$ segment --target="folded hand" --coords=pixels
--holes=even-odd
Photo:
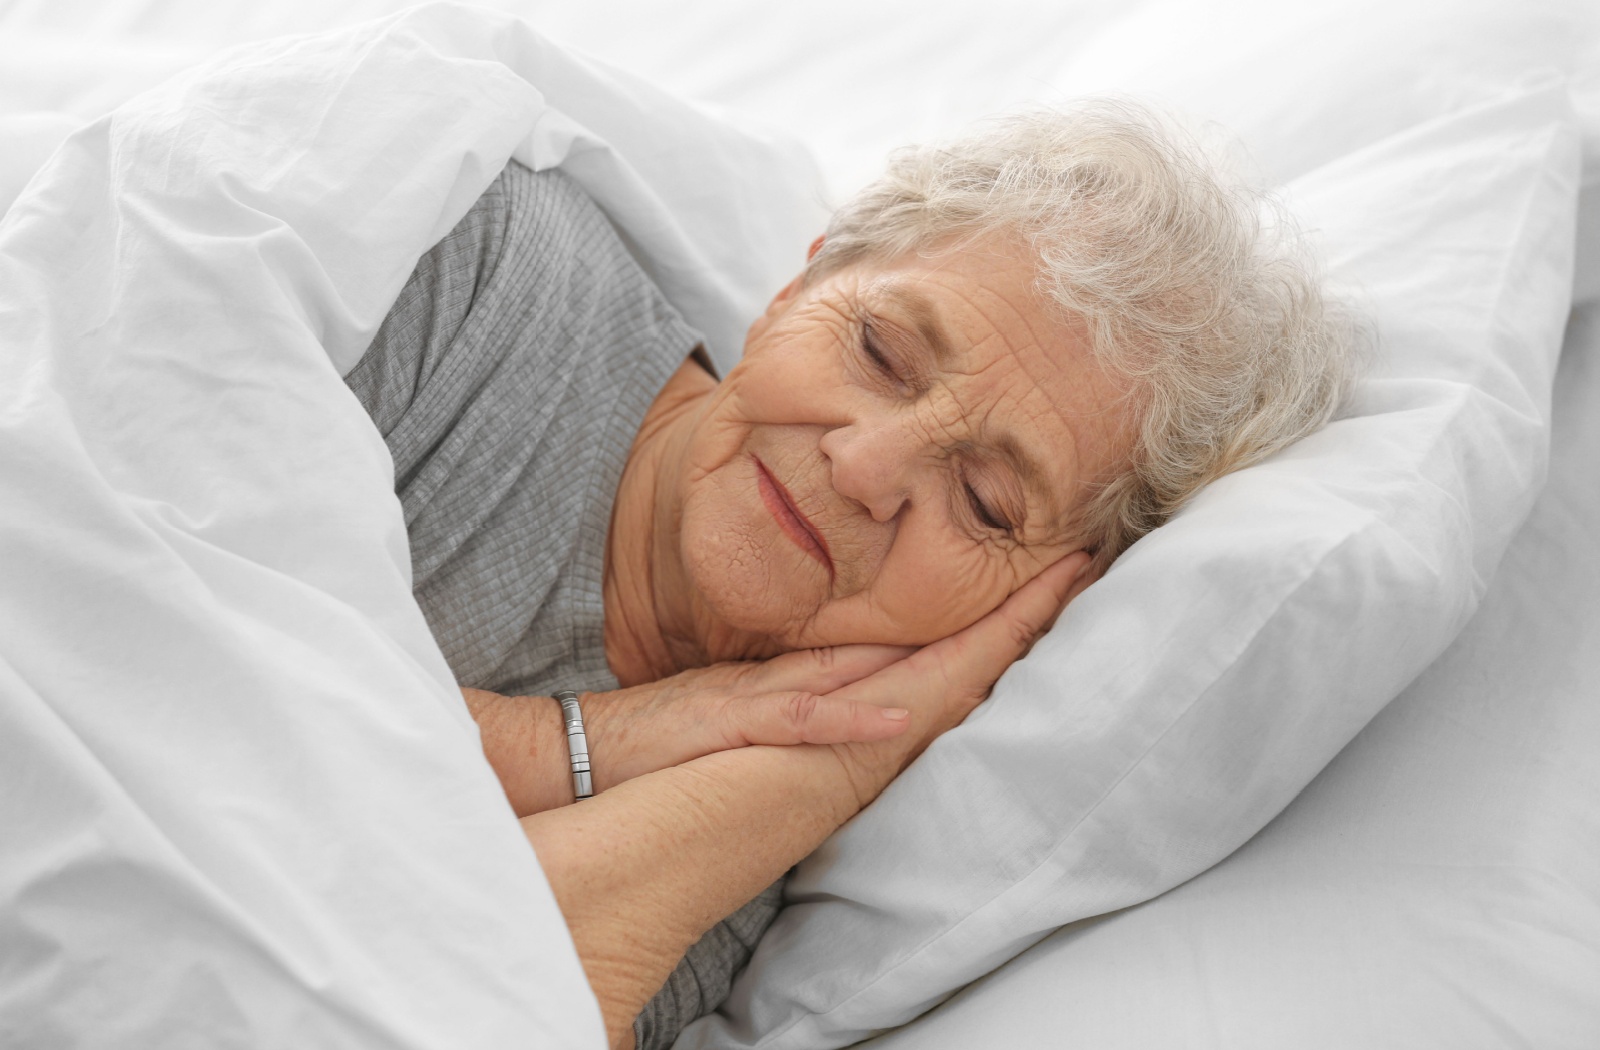
[[[668,678],[614,691],[580,694],[597,790],[660,769],[719,751],[750,745],[833,744],[884,740],[906,730],[910,713],[890,699],[875,703],[840,694],[836,691],[891,666],[914,652],[914,648],[882,645],[846,645],[788,653],[762,662],[726,663],[685,671]]]
[[[1010,596],[1001,606],[964,630],[923,648],[877,645],[846,645],[788,653],[767,661],[717,664],[619,690],[580,694],[596,791],[713,753],[753,745],[832,745],[864,806],[937,736],[960,722],[988,693],[997,679],[1048,627],[1065,603],[1086,585],[1088,556],[1080,553],[1060,560]],[[483,734],[484,747],[520,816],[571,801],[558,705],[546,697],[507,697],[464,688],[463,692]]]

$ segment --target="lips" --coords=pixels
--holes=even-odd
[[[816,559],[828,570],[831,578],[834,568],[826,543],[817,529],[799,510],[792,496],[759,458],[752,454],[757,470],[758,487],[762,500],[785,534],[803,550]]]

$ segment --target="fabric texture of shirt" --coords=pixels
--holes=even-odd
[[[414,594],[459,684],[515,695],[550,695],[561,689],[602,691],[618,688],[604,656],[602,580],[606,537],[618,483],[634,436],[652,400],[700,339],[641,271],[597,206],[566,176],[511,164],[444,240],[423,256],[367,352],[346,379],[389,445],[411,548]],[[699,941],[634,1024],[639,1050],[668,1048],[685,1025],[719,1004],[780,905],[775,885]]]

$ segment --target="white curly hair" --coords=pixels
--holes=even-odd
[[[1101,99],[1003,117],[950,144],[906,147],[891,156],[886,173],[837,210],[803,277],[807,284],[852,264],[917,252],[930,254],[998,236],[1020,243],[1038,260],[1038,289],[1087,332],[1095,357],[1110,374],[1125,379],[1135,410],[1133,448],[1123,468],[1090,483],[1070,524],[1104,569],[1139,537],[1164,523],[1207,482],[1259,460],[1325,425],[1349,389],[1358,359],[1358,328],[1347,311],[1323,294],[1321,273],[1292,220],[1274,198],[1224,174],[1195,139],[1134,101]]]

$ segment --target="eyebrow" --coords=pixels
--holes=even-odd
[[[898,284],[887,284],[880,289],[881,294],[907,316],[917,337],[931,352],[940,369],[949,371],[956,362],[957,355],[940,322],[936,308],[930,299],[917,290]],[[996,436],[989,444],[1032,491],[1050,518],[1059,518],[1063,510],[1049,481],[1051,476],[1036,457],[1008,431]]]
[[[940,323],[935,307],[928,298],[916,290],[890,283],[881,289],[883,296],[892,302],[907,316],[915,330],[915,334],[930,351],[939,367],[948,370],[954,362],[956,355]]]
[[[1059,517],[1061,509],[1052,486],[1048,484],[1049,476],[1035,457],[1009,433],[1003,433],[993,440],[993,447],[1007,462],[1010,468],[1020,476],[1025,486],[1033,490],[1051,518]]]

